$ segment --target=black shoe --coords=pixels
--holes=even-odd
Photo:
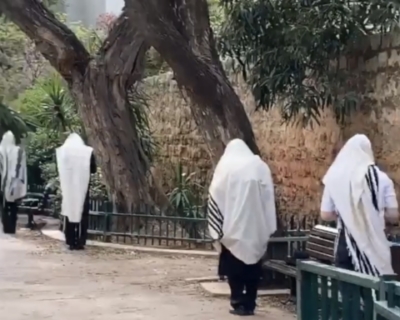
[[[254,315],[254,311],[249,310],[245,310],[243,307],[239,307],[239,308],[232,310],[230,310],[230,313],[234,315],[243,316],[252,316]]]
[[[78,245],[76,248],[76,250],[83,250],[86,248],[82,245]]]
[[[74,251],[72,250],[76,250],[76,247],[72,245],[70,245],[69,248],[69,250]]]

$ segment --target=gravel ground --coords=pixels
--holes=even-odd
[[[87,320],[123,320],[128,319],[181,320],[185,319],[202,320],[225,319],[236,318],[227,313],[229,305],[227,300],[210,297],[201,290],[198,284],[189,284],[183,280],[189,278],[216,275],[216,261],[212,259],[175,256],[161,256],[111,249],[88,247],[85,251],[71,252],[60,242],[46,238],[39,233],[21,230],[15,237],[0,234],[0,308],[1,320],[40,320],[44,319],[69,320],[75,316]],[[295,319],[294,314],[282,308],[281,299],[260,299],[256,318],[274,320],[284,320]]]

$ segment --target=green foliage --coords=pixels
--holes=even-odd
[[[200,194],[201,196],[202,186],[195,182],[193,179],[196,173],[195,172],[189,173],[184,172],[183,167],[181,163],[179,163],[176,168],[175,173],[175,178],[173,182],[174,188],[169,194],[169,199],[173,209],[179,216],[191,218],[202,217],[201,211],[199,205],[201,201]]]
[[[164,73],[170,70],[169,66],[160,55],[154,48],[150,48],[146,53],[145,68],[145,72],[144,77],[148,77],[153,76]]]
[[[208,0],[210,19],[210,23],[214,33],[218,35],[225,19],[225,14],[223,6],[221,6],[220,0]]]
[[[50,163],[55,163],[55,150],[60,144],[60,140],[59,136],[57,132],[47,130],[47,128],[40,127],[34,132],[29,133],[27,137],[25,142],[27,153],[27,164],[32,167],[41,167],[47,163],[52,162]]]
[[[259,107],[270,109],[276,102],[280,102],[282,115],[285,121],[298,120],[304,125],[312,121],[318,122],[321,108],[332,106],[338,121],[342,122],[358,105],[357,93],[350,90],[349,80],[351,75],[342,70],[332,67],[332,61],[338,61],[342,56],[350,53],[349,48],[354,47],[361,38],[369,34],[389,32],[399,21],[399,1],[377,0],[361,0],[356,2],[345,0],[222,0],[226,10],[227,18],[222,29],[221,52],[237,60],[238,70],[242,71],[252,90]]]
[[[29,131],[36,127],[32,124],[25,121],[20,114],[5,105],[0,102],[0,140],[4,133],[8,131],[12,131],[17,141],[18,142],[27,135]]]
[[[29,85],[29,80],[23,72],[25,61],[24,51],[27,40],[26,36],[12,23],[7,21],[4,17],[0,17],[0,101],[7,103],[16,97],[18,93]]]
[[[15,108],[21,112],[25,117],[29,119],[38,126],[45,128],[49,131],[61,134],[68,132],[74,131],[80,126],[80,122],[76,112],[76,108],[71,97],[68,89],[59,75],[54,74],[47,77],[39,79],[34,85],[19,96],[18,100],[14,102]]]
[[[10,106],[0,105],[0,132],[11,129],[17,135],[27,135],[25,142],[27,150],[30,182],[35,183],[45,184],[54,179],[58,180],[55,165],[55,149],[63,143],[68,133],[73,132],[78,132],[84,137],[84,129],[73,100],[62,78],[50,70],[50,66],[36,49],[34,45],[15,25],[0,16],[0,101]],[[148,107],[144,94],[132,89],[130,100],[142,148],[151,163],[157,150],[157,146],[151,132],[147,112]],[[96,29],[85,28],[79,23],[70,26],[91,54],[95,55],[111,28],[115,17],[109,14],[102,16]],[[99,196],[103,197],[107,196],[106,188],[102,180],[101,170],[97,171],[92,180],[91,192],[95,197]],[[155,70],[166,70],[166,65],[153,49],[149,54],[149,59]],[[59,0],[48,0],[45,4],[55,10],[59,4]],[[60,21],[66,21],[65,15],[56,13],[57,17]],[[29,132],[27,123],[35,128],[35,132]]]
[[[72,30],[78,38],[83,44],[91,55],[95,55],[101,46],[103,42],[107,35],[107,33],[105,30],[93,29],[86,28],[81,23],[75,23],[70,26]]]
[[[65,83],[58,75],[53,74],[48,76],[38,79],[35,84],[23,92],[13,104],[15,109],[37,126],[37,130],[29,134],[26,143],[27,147],[28,163],[31,172],[40,172],[40,177],[36,176],[29,179],[39,183],[42,179],[45,184],[54,179],[58,180],[55,165],[55,149],[62,145],[67,135],[71,132],[77,132],[84,136],[84,129],[77,113],[77,109],[73,102]],[[147,116],[148,108],[146,101],[146,97],[140,92],[132,90],[130,94],[130,100],[140,141],[143,149],[151,164],[157,149],[157,146],[150,130],[150,124]],[[99,196],[106,197],[107,192],[99,170],[97,174],[93,176],[91,190],[93,196]]]

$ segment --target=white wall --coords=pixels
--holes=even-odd
[[[119,16],[121,13],[125,3],[124,4],[124,0],[106,0],[106,12],[108,13],[112,13],[117,16]]]
[[[84,26],[89,27],[95,27],[99,15],[106,13],[112,13],[118,16],[122,11],[124,4],[124,0],[65,0],[64,11],[67,16],[67,22],[81,22]]]

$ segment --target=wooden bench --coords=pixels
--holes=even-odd
[[[296,295],[296,282],[295,280],[297,275],[296,262],[298,260],[312,259],[327,264],[333,264],[334,260],[334,250],[336,237],[338,232],[336,228],[327,227],[320,225],[316,225],[311,231],[306,243],[306,251],[295,251],[293,257],[289,257],[286,261],[278,260],[268,260],[264,262],[263,267],[273,271],[285,275],[291,279],[290,288],[292,297]]]
[[[19,206],[19,214],[27,214],[28,218],[28,222],[26,228],[32,229],[36,229],[37,226],[34,220],[34,215],[52,215],[54,211],[50,208],[51,206],[51,202],[55,195],[48,195],[48,202],[46,208],[44,205],[44,193],[33,193],[29,192],[25,198],[21,200],[21,204]]]
[[[338,234],[338,229],[329,227],[318,225],[312,229],[306,244],[306,251],[310,258],[327,264],[333,264],[335,259],[335,244]]]
[[[337,229],[320,225],[316,225],[311,231],[306,243],[306,252],[295,252],[295,256],[287,259],[286,261],[278,260],[268,260],[264,262],[264,266],[271,270],[279,272],[289,276],[296,277],[296,260],[300,260],[311,259],[330,264],[333,264],[334,260],[334,250],[337,233]]]

